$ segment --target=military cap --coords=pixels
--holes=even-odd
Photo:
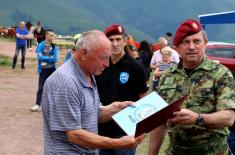
[[[198,21],[190,19],[185,20],[181,25],[180,25],[176,31],[174,38],[173,44],[176,46],[179,45],[184,38],[191,35],[196,34],[202,30],[202,25]]]
[[[113,24],[109,26],[104,30],[104,34],[105,33],[107,37],[109,37],[113,35],[125,35],[125,30],[123,26],[118,24]]]

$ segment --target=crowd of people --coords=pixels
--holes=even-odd
[[[29,51],[32,51],[32,44],[34,39],[36,39],[37,45],[43,41],[44,39],[45,41],[45,32],[40,22],[37,22],[35,28],[29,20],[26,24],[24,21],[21,21],[19,27],[16,28],[16,33],[15,31],[16,39],[16,47],[15,54],[13,60],[12,69],[15,69],[17,63],[17,59],[20,51],[21,51],[21,68],[24,69],[25,69],[25,60],[26,50],[29,49]]]
[[[194,155],[227,155],[235,153],[234,143],[235,139],[235,87],[233,75],[226,67],[207,58],[206,53],[207,36],[200,23],[195,20],[187,19],[177,29],[172,43],[172,33],[168,32],[158,39],[157,43],[151,44],[145,40],[138,43],[128,34],[122,24],[113,24],[106,27],[104,31],[96,30],[87,31],[74,37],[75,45],[66,58],[64,64],[56,69],[58,54],[57,47],[53,43],[54,31],[44,29],[39,21],[35,27],[29,22],[25,23],[22,21],[16,31],[16,49],[11,68],[15,69],[18,55],[21,49],[22,57],[21,68],[25,70],[25,56],[26,48],[32,51],[32,39],[37,38],[37,52],[39,80],[36,103],[30,110],[34,112],[42,110],[44,129],[44,151],[45,155],[56,154],[115,155],[134,155],[136,151],[136,146],[144,140],[145,134],[137,137],[127,136],[111,118],[112,115],[147,95],[150,91],[155,91],[170,104],[181,97],[186,96],[181,110],[174,113],[174,117],[151,132],[148,153],[150,155],[158,155],[166,132],[169,136],[169,145],[165,152],[169,155],[182,155],[187,154]]]

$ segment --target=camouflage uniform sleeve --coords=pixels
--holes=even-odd
[[[235,89],[234,78],[232,74],[228,69],[224,74],[220,74],[221,76],[221,78],[220,76],[216,82],[215,80],[216,97],[217,103],[216,108],[218,111],[221,110],[227,109],[231,109],[235,110]]]

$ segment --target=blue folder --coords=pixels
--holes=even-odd
[[[112,116],[113,120],[118,124],[127,135],[136,137],[144,133],[147,133],[154,129],[160,125],[166,122],[169,118],[173,117],[173,112],[180,110],[182,104],[185,98],[186,97],[183,97],[171,104],[168,104],[160,95],[155,92],[152,92],[143,98],[137,101],[134,105],[135,106],[129,106]]]

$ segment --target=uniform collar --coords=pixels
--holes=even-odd
[[[206,57],[208,56],[205,56],[200,64],[194,69],[193,70],[203,69],[204,70],[209,70],[207,71],[214,69],[211,65],[211,61]],[[183,61],[180,61],[178,65],[173,67],[172,70],[173,71],[180,69],[181,71],[183,68]]]
[[[211,65],[211,61],[209,60],[207,56],[205,56],[203,60],[195,70],[197,70],[201,69],[209,71],[214,69]]]
[[[205,56],[201,63],[194,69],[193,70],[193,71],[200,70],[204,70],[209,71],[214,69],[211,64],[212,60],[211,62],[207,57],[208,56]],[[171,68],[170,71],[171,72],[182,72],[184,70],[183,67],[183,63],[181,60],[178,65]]]

